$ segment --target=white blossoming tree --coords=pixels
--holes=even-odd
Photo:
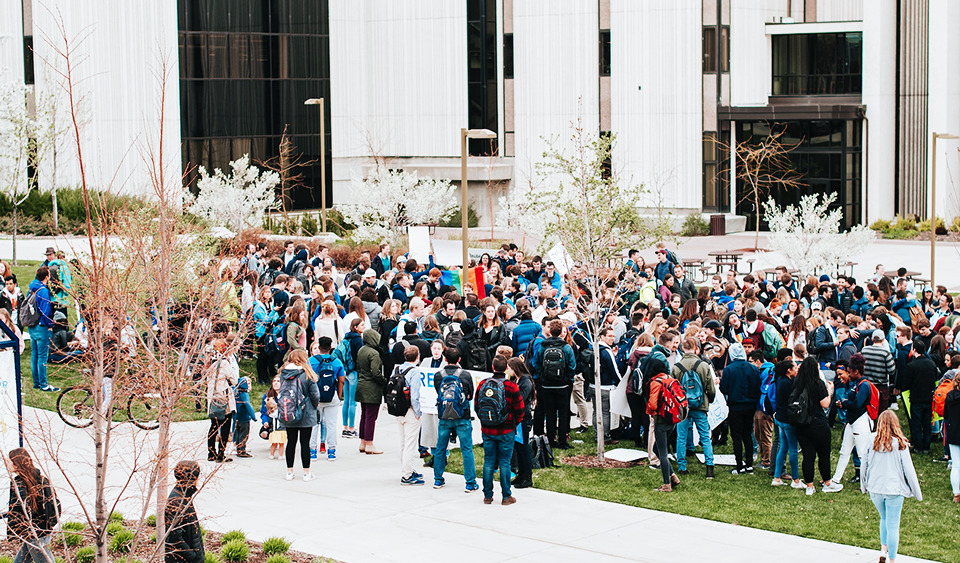
[[[546,214],[547,207],[539,196],[538,190],[531,184],[525,187],[518,185],[511,187],[508,194],[498,198],[499,211],[496,216],[496,226],[513,231],[519,231],[523,238],[521,247],[525,247],[526,237],[529,236],[537,240],[542,240],[544,236],[544,229],[549,220]]]
[[[449,180],[420,178],[417,173],[379,167],[365,178],[356,177],[352,180],[353,202],[348,204],[338,204],[337,208],[343,216],[345,222],[357,226],[350,236],[357,242],[377,242],[385,240],[396,246],[406,231],[406,226],[437,223],[449,217],[456,209],[458,203]]]
[[[768,246],[772,251],[781,253],[802,275],[813,274],[832,269],[862,252],[875,237],[875,233],[864,225],[858,225],[846,232],[841,232],[842,209],[830,209],[830,205],[836,200],[836,192],[820,197],[818,193],[802,197],[798,208],[792,204],[782,209],[770,198],[763,206],[764,214],[769,226]]]
[[[221,169],[217,168],[211,176],[202,165],[198,170],[200,178],[197,183],[199,194],[189,205],[189,211],[206,219],[216,226],[225,227],[235,232],[239,232],[246,228],[260,226],[266,208],[275,204],[277,199],[275,189],[280,182],[280,177],[276,172],[262,171],[256,166],[250,164],[249,154],[244,156],[230,163],[230,175],[225,175]]]

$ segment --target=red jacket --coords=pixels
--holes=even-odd
[[[519,388],[515,382],[505,379],[504,374],[495,374],[494,379],[499,379],[503,381],[505,393],[506,405],[508,412],[507,420],[502,425],[495,427],[491,427],[481,426],[482,433],[489,435],[505,435],[515,431],[519,423],[523,420],[524,404]],[[475,402],[479,400],[480,394],[480,389],[487,380],[485,378],[478,386],[474,397]]]

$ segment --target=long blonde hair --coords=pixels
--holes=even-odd
[[[903,450],[909,447],[909,443],[903,432],[898,418],[895,412],[891,410],[886,410],[878,416],[876,433],[873,445],[873,450],[877,452],[889,452],[894,451],[893,442],[894,437],[898,440],[898,450]]]
[[[308,379],[315,382],[318,380],[318,377],[310,365],[308,353],[304,350],[297,349],[290,352],[287,361],[296,365],[301,368],[305,372]]]

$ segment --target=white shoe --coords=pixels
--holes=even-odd
[[[303,481],[308,482],[313,480],[316,479],[316,475],[311,472],[312,473],[308,473],[303,476]]]
[[[288,472],[285,477],[285,480],[290,481],[294,480],[294,476],[292,472]]]
[[[832,481],[829,486],[824,486],[822,489],[824,493],[829,493],[838,492],[843,489],[843,485],[839,483]]]
[[[814,495],[815,491],[815,487],[810,487],[804,486],[806,493],[804,493],[808,496],[810,496]]]
[[[796,481],[798,482],[791,481],[790,486],[795,489],[806,489],[806,487],[802,482]]]
[[[269,456],[270,461],[271,460],[275,459],[274,453],[273,455],[272,452]]]
[[[784,486],[788,484],[784,482],[781,479],[775,478],[771,481],[771,486]]]

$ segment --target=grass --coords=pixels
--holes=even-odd
[[[858,486],[847,484],[841,493],[824,494],[819,491],[812,497],[805,497],[804,492],[785,487],[772,487],[767,472],[758,470],[754,475],[732,476],[726,468],[718,466],[715,481],[704,480],[704,465],[688,460],[689,475],[681,476],[682,482],[676,493],[666,494],[652,492],[662,483],[661,472],[644,466],[625,469],[582,468],[560,463],[563,457],[596,453],[595,436],[591,430],[573,437],[584,441],[570,450],[554,450],[556,467],[533,471],[535,488],[634,506],[872,549],[879,549],[878,523],[879,518],[869,496],[861,494]],[[942,445],[934,444],[931,456],[913,456],[924,497],[922,504],[911,498],[905,502],[901,520],[900,553],[940,561],[956,561],[960,552],[960,540],[954,532],[960,525],[960,513],[953,502],[946,463],[931,461],[942,456]],[[842,428],[839,422],[833,432],[832,468],[836,468]],[[462,473],[462,458],[459,450],[453,450],[449,456],[448,471]],[[482,445],[473,447],[479,476],[483,457]],[[727,446],[717,447],[716,453],[733,453],[729,441]],[[615,447],[634,448],[633,442],[626,441]],[[852,462],[846,470],[845,479],[852,478]]]

